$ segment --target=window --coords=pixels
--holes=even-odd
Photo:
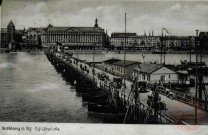
[[[145,80],[145,75],[142,75],[142,79]]]
[[[150,75],[148,75],[147,78],[148,81],[150,81]]]
[[[161,82],[165,82],[165,76],[161,76],[160,79]]]
[[[171,77],[171,75],[169,75],[169,80]]]

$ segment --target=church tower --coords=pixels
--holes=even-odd
[[[97,21],[98,23],[97,19],[98,18],[96,18],[94,27],[98,27],[98,24]]]
[[[7,27],[7,44],[8,44],[13,40],[14,40],[15,27],[12,21],[11,20]]]

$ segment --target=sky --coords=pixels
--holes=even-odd
[[[147,36],[150,32],[154,31],[154,35],[161,35],[162,28],[165,28],[169,31],[170,35],[187,36],[192,36],[196,34],[195,30],[204,31],[208,31],[208,2],[196,1],[139,1],[133,0],[129,1],[113,0],[46,0],[4,0],[1,9],[1,26],[5,28],[12,19],[16,29],[20,29],[32,27],[46,27],[49,23],[55,26],[67,26],[71,27],[80,26],[85,26],[89,27],[94,26],[95,20],[97,17],[99,26],[108,31],[108,35],[114,32],[125,32],[125,12],[127,15],[126,27],[127,32],[134,32],[139,35],[143,35],[146,30]]]

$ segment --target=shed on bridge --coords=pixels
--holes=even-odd
[[[163,83],[178,83],[178,76],[177,72],[170,69],[164,65],[160,64],[147,63],[144,63],[140,64],[138,69],[136,70],[134,70],[133,76],[138,76],[138,79],[141,80],[142,80],[154,83],[155,82],[159,82],[159,81]]]

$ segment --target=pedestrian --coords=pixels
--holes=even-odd
[[[172,99],[173,99],[174,94],[171,90],[168,95],[169,98]]]

